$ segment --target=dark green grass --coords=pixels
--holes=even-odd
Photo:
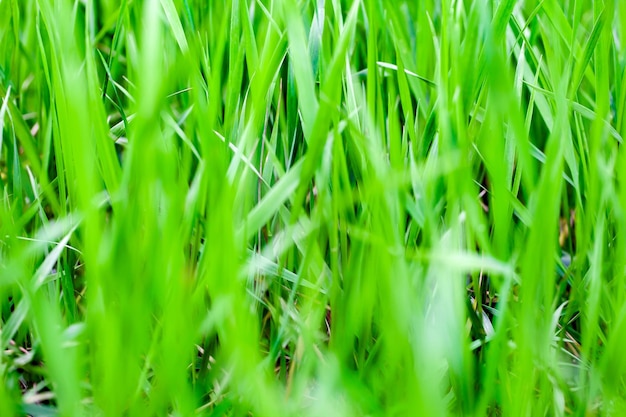
[[[626,411],[626,158],[622,140],[626,131],[626,5],[616,0],[539,1],[233,0],[228,2],[189,0],[0,0],[0,416],[351,416],[622,416]]]

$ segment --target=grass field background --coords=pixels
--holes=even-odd
[[[419,0],[119,0],[0,0],[0,416],[546,416],[625,416],[626,407],[626,148],[626,3],[618,0]]]

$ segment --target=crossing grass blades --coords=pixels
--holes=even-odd
[[[0,0],[0,416],[621,416],[626,414],[626,161],[626,3],[618,0],[443,0],[233,0],[224,2],[193,0]]]

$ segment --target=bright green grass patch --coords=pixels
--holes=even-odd
[[[542,1],[258,0],[104,0],[100,1],[0,0],[0,416],[75,416],[621,416],[626,414],[626,155],[621,142],[626,133],[626,3],[614,0]]]

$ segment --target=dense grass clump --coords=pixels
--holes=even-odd
[[[626,147],[626,2],[615,0],[230,0],[0,0],[0,417],[22,416],[626,416]]]

